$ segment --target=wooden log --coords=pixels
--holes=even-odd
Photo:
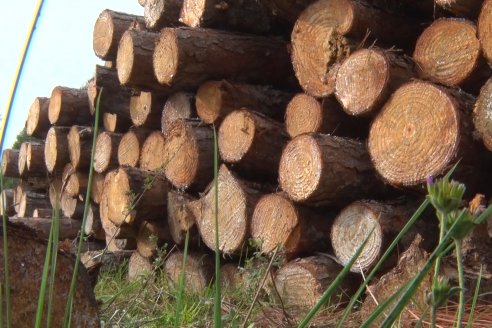
[[[195,244],[199,241],[199,237],[197,229],[194,215],[188,207],[189,203],[196,200],[189,195],[184,193],[179,193],[175,191],[168,191],[167,210],[167,216],[169,231],[172,239],[177,245],[184,246],[186,234],[189,230],[189,245]]]
[[[145,25],[147,29],[152,30],[158,31],[164,27],[175,26],[181,25],[179,18],[181,9],[183,4],[183,0],[146,0],[144,6],[144,13]]]
[[[195,102],[195,96],[193,93],[183,92],[177,92],[169,97],[166,101],[163,108],[162,112],[161,121],[161,131],[166,134],[170,125],[175,121],[181,119],[189,119],[197,117]]]
[[[426,28],[417,41],[413,57],[415,61],[417,70],[420,77],[426,79],[448,86],[460,86],[470,92],[476,93],[483,84],[490,76],[492,72],[481,55],[481,50],[476,27],[473,22],[460,19],[443,18],[435,21],[427,28]]]
[[[227,263],[222,265],[220,270],[221,286],[224,290],[228,291],[232,291],[236,290],[241,287],[245,280],[245,276],[236,263]]]
[[[343,111],[339,103],[332,97],[323,98],[321,101],[305,93],[301,93],[294,96],[287,106],[285,117],[285,124],[287,132],[291,138],[306,133],[316,133],[329,134],[346,137],[359,138],[363,139],[367,137],[369,123],[364,119],[351,117]]]
[[[317,0],[261,0],[270,10],[273,14],[286,21],[292,24],[294,24],[303,10],[307,8],[311,4]]]
[[[484,85],[481,90],[479,95],[475,103],[473,113],[473,121],[475,128],[477,136],[480,138],[487,149],[492,151],[492,116],[491,118],[492,110],[492,79],[489,79]]]
[[[67,136],[69,153],[70,157],[70,162],[74,169],[79,170],[85,170],[89,168],[91,164],[91,157],[93,138],[93,128],[89,126],[81,126],[75,125],[71,127]]]
[[[252,178],[259,179],[264,178],[277,181],[279,164],[282,151],[288,141],[288,136],[284,126],[280,123],[259,113],[245,109],[232,112],[225,118],[220,127],[218,135],[218,144],[220,155],[224,162],[234,164],[243,174]]]
[[[280,251],[284,252],[288,259],[301,254],[310,252],[327,250],[330,245],[327,237],[335,216],[334,213],[325,210],[321,211],[306,207],[296,205],[285,196],[287,195],[280,193],[274,193],[263,196],[258,202],[255,207],[251,222],[251,237],[259,242],[259,251],[264,254],[271,254],[277,247],[281,247]]]
[[[104,230],[106,243],[108,246],[108,250],[113,251],[119,249],[136,249],[136,243],[135,239],[137,235],[137,227],[135,226],[123,225],[119,226],[114,223],[108,219],[107,212],[107,207],[101,206],[100,204],[99,211],[99,216],[103,230]]]
[[[127,131],[132,125],[132,120],[126,117],[118,116],[118,114],[107,113],[103,113],[103,118],[102,116],[104,130],[110,132],[123,133]]]
[[[52,222],[52,218],[17,217],[9,217],[9,222],[17,224],[21,224],[30,228],[34,230],[39,237],[43,239],[48,239]],[[77,237],[81,227],[81,222],[77,220],[73,220],[68,218],[60,218],[60,224],[59,239],[61,240],[68,239],[72,240]]]
[[[219,246],[220,251],[225,254],[232,254],[240,252],[249,237],[249,230],[250,222],[256,203],[262,194],[260,190],[255,189],[249,184],[240,180],[231,173],[225,165],[221,165],[218,174],[218,203],[220,210],[217,214],[218,218]],[[213,182],[206,190],[203,195],[199,200],[189,203],[189,207],[195,217],[198,228],[203,241],[210,249],[215,249],[215,187]]]
[[[414,65],[410,58],[392,51],[375,48],[358,50],[349,56],[340,66],[338,70],[335,87],[335,94],[338,100],[347,114],[355,116],[371,116],[378,112],[390,96],[398,87],[407,82],[415,75],[415,70]]]
[[[412,50],[417,37],[422,28],[416,23],[405,17],[387,13],[360,0],[321,0],[312,4],[304,10],[297,20],[292,33],[292,59],[295,73],[302,87],[306,93],[316,97],[325,97],[331,95],[334,91],[336,74],[340,61],[347,57],[357,44],[346,38],[361,39],[370,42],[375,39],[383,44],[396,45],[408,50]]]
[[[279,170],[279,178],[280,186],[293,201],[318,205],[331,205],[335,204],[339,206],[343,203],[366,196],[381,193],[383,185],[376,177],[368,154],[365,145],[361,142],[350,139],[328,135],[304,134],[292,139],[285,148],[281,158]]]
[[[140,219],[145,219],[150,220],[159,218],[161,214],[166,209],[167,201],[167,184],[164,178],[151,172],[128,167],[121,167],[106,174],[100,207],[101,209],[100,215],[102,220],[108,219],[119,226],[135,224]]]
[[[33,218],[51,218],[53,214],[53,209],[51,208],[35,208],[33,212]]]
[[[50,203],[52,208],[60,210],[60,201],[61,195],[62,181],[61,176],[55,176],[50,180],[49,191],[49,197]]]
[[[159,218],[161,219],[151,221],[143,220],[140,225],[136,239],[137,246],[137,250],[140,254],[142,256],[146,258],[152,258],[156,256],[159,249],[165,245],[165,243],[170,241],[171,239],[167,222],[164,217]]]
[[[146,258],[140,255],[138,251],[134,251],[132,255],[129,260],[128,267],[128,280],[131,282],[144,278],[149,275],[153,272],[153,267],[152,262],[150,258]]]
[[[30,142],[27,144],[26,155],[26,161],[27,175],[31,177],[46,177],[47,173],[46,163],[45,165],[44,150],[45,146],[44,142]]]
[[[95,204],[99,204],[101,199],[102,192],[104,183],[105,175],[97,172],[94,172],[93,177],[91,195],[91,199]]]
[[[433,0],[367,0],[368,3],[386,10],[400,14],[419,18],[420,19],[435,19],[436,17],[440,17],[444,15],[443,10],[435,5]]]
[[[213,79],[232,78],[238,81],[260,84],[269,84],[287,86],[292,80],[292,67],[285,42],[276,39],[215,30],[186,28],[164,28],[160,33],[156,44],[153,58],[154,72],[157,79],[161,84],[173,87],[182,90],[195,90],[199,85],[207,80]]]
[[[435,4],[440,7],[450,12],[459,17],[466,17],[472,19],[476,19],[478,16],[482,7],[483,0],[435,0]]]
[[[117,157],[118,147],[123,134],[117,133],[113,133],[104,131],[99,134],[97,138],[96,145],[94,163],[94,170],[97,172],[102,173],[106,171],[111,170],[118,167],[118,162]]]
[[[5,149],[2,153],[2,164],[1,162],[2,175],[5,177],[19,178],[20,177],[19,166],[18,164],[19,160],[19,150],[11,149]]]
[[[124,32],[130,28],[144,27],[144,21],[143,17],[114,11],[107,9],[101,12],[94,26],[93,35],[93,48],[96,56],[104,60],[115,60],[117,54],[118,44]]]
[[[28,142],[22,142],[19,149],[18,150],[18,168],[19,176],[21,177],[25,177],[27,172],[27,148]]]
[[[46,208],[50,207],[49,199],[47,195],[43,193],[38,193],[31,189],[21,186],[16,189],[16,202],[18,202],[17,217],[32,217],[35,208]]]
[[[53,89],[49,104],[48,114],[50,123],[61,126],[80,125],[89,125],[92,120],[92,117],[89,108],[87,90],[83,89],[77,89],[59,86],[58,86]]]
[[[293,95],[290,93],[280,91],[268,86],[263,86],[251,85],[222,80],[220,81],[209,81],[202,84],[197,91],[196,100],[196,108],[198,116],[206,123],[211,124],[213,123],[218,124],[230,113],[243,107],[248,108],[272,117],[280,121],[283,120],[286,107]]]
[[[4,216],[3,215],[5,211],[5,215],[10,216],[8,217],[15,215],[16,212],[14,204],[14,195],[15,191],[12,189],[3,189],[0,195],[0,215]]]
[[[165,161],[164,150],[166,139],[163,134],[159,131],[154,131],[148,135],[143,144],[141,148],[140,157],[140,168],[146,170],[163,172]]]
[[[54,174],[61,172],[66,164],[70,162],[70,157],[69,152],[68,141],[67,137],[70,130],[70,127],[64,127],[52,126],[48,132],[45,142],[44,154],[45,164],[47,169],[49,173]]]
[[[37,138],[44,139],[50,127],[49,114],[49,103],[50,99],[45,97],[37,97],[35,99],[30,107],[25,127],[26,129],[26,134]]]
[[[118,162],[121,167],[125,165],[133,167],[138,167],[142,147],[145,141],[152,131],[143,129],[131,129],[123,135],[120,141],[118,148]]]
[[[204,126],[199,120],[181,120],[173,123],[169,128],[164,146],[164,157],[163,168],[167,179],[178,189],[201,190],[207,186],[213,178],[213,156],[214,138],[212,129],[208,126]]]
[[[80,200],[80,199],[76,197],[72,197],[66,193],[62,191],[60,202],[60,208],[64,216],[76,220],[82,220],[83,216],[84,208],[84,204]]]
[[[208,287],[209,287],[213,277],[213,266],[211,257],[205,254],[201,254],[192,252],[188,252],[185,265],[185,282],[184,286],[189,292],[196,293],[200,293]],[[165,267],[164,269],[167,275],[174,284],[179,285],[179,278],[181,274],[183,265],[183,253],[180,251],[172,252],[165,263]]]
[[[160,122],[163,108],[166,98],[156,93],[142,91],[142,92],[136,94],[131,97],[130,106],[130,116],[133,124],[137,127],[148,129],[160,129]]]
[[[483,5],[478,18],[477,28],[478,30],[478,37],[480,41],[483,54],[486,60],[490,63],[492,62],[492,1],[490,0],[483,1]]]
[[[101,221],[99,213],[99,207],[92,203],[89,206],[89,208],[85,224],[83,231],[85,235],[94,238],[92,239],[100,240],[104,241],[106,238],[106,234]]]
[[[87,189],[88,183],[88,172],[76,171],[75,170],[69,174],[65,181],[64,190],[69,196],[74,197],[80,197],[79,196],[85,197]]]
[[[85,268],[89,270],[100,266],[106,268],[116,268],[122,265],[124,261],[128,261],[134,251],[122,250],[112,252],[105,250],[89,250],[81,253],[81,262]]]

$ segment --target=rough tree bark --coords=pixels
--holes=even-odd
[[[483,0],[435,0],[435,4],[459,17],[466,17],[475,20],[479,14],[482,7]]]
[[[34,231],[39,238],[47,240],[48,239],[52,223],[52,218],[17,217],[9,218],[9,222],[16,224],[21,224],[30,228]],[[59,222],[60,222],[59,240],[69,239],[72,240],[77,237],[81,227],[81,221],[71,219],[67,218],[61,217]],[[9,239],[11,238],[9,235]]]
[[[45,97],[36,97],[29,110],[28,116],[26,122],[26,134],[37,138],[44,139],[50,127],[49,114],[49,103],[50,99]]]

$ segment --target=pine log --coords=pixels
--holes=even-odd
[[[192,252],[188,252],[185,265],[185,281],[184,286],[189,292],[200,293],[208,287],[210,286],[213,278],[213,266],[211,257],[205,254],[201,254]],[[165,271],[167,275],[174,284],[178,286],[183,266],[183,260],[184,254],[180,251],[172,252],[165,263]]]
[[[326,210],[322,211],[296,205],[291,201],[283,193],[276,193],[263,196],[258,202],[255,207],[251,222],[251,237],[259,242],[259,249],[262,254],[271,254],[277,247],[281,247],[280,251],[284,252],[288,259],[303,253],[328,250],[329,245],[328,235],[335,216],[334,214]]]
[[[16,212],[14,204],[14,195],[15,191],[12,189],[3,189],[0,195],[0,216],[1,214],[3,217],[4,211],[8,217],[15,215]]]
[[[167,179],[178,189],[186,189],[198,191],[204,189],[210,182],[213,178],[213,160],[214,138],[212,129],[208,126],[203,125],[199,120],[181,120],[175,122],[169,127],[164,148],[164,171]]]
[[[223,80],[221,81],[209,81],[202,84],[197,91],[196,100],[196,108],[198,116],[206,123],[211,124],[213,123],[218,124],[230,113],[243,107],[249,108],[256,111],[272,117],[280,121],[283,119],[286,106],[292,97],[291,93],[279,91],[267,86],[250,85]]]
[[[321,0],[312,4],[302,12],[295,25],[292,34],[292,58],[295,72],[298,79],[305,92],[316,97],[324,97],[330,95],[334,92],[336,74],[340,61],[349,55],[356,44],[346,38],[363,39],[368,42],[377,41],[390,46],[396,45],[408,50],[412,49],[422,28],[416,23],[405,17],[387,13],[360,0]]]
[[[286,191],[289,197],[296,202],[308,203],[315,205],[338,205],[362,197],[381,193],[384,185],[376,178],[375,173],[365,146],[362,142],[350,139],[328,135],[304,134],[292,139],[285,148],[281,158],[279,170],[279,180],[281,188]]]
[[[52,222],[52,218],[17,217],[9,217],[9,222],[17,224],[21,224],[28,227],[32,229],[36,232],[37,236],[43,239],[48,239],[51,227]],[[81,227],[81,221],[60,217],[60,224],[59,239],[61,240],[68,239],[72,240],[77,237]]]
[[[110,251],[114,251],[116,249],[136,249],[136,243],[135,239],[137,235],[137,227],[133,226],[123,225],[119,226],[114,223],[108,219],[107,214],[107,207],[101,206],[100,204],[99,211],[99,216],[103,230],[104,230],[106,243]]]
[[[487,65],[481,54],[480,42],[477,36],[477,30],[475,24],[471,21],[459,19],[443,18],[435,21],[423,32],[417,41],[413,57],[415,61],[417,70],[420,77],[426,79],[448,86],[460,86],[470,92],[476,93],[483,84],[490,76],[492,71]]]
[[[93,128],[89,126],[81,126],[75,125],[71,127],[69,132],[67,136],[70,159],[70,162],[74,169],[79,170],[85,170],[89,168],[91,163],[91,157],[93,138]]]
[[[492,63],[492,0],[484,0],[482,8],[478,20],[477,26],[478,32],[478,36],[481,44],[481,48],[484,56],[489,63]]]
[[[270,10],[273,14],[286,21],[292,24],[294,24],[303,10],[311,4],[317,0],[261,0]]]
[[[220,127],[218,135],[218,144],[220,155],[224,162],[234,164],[242,173],[256,179],[266,178],[272,180],[277,180],[279,164],[282,151],[288,141],[288,136],[284,126],[280,123],[259,113],[245,109],[241,109],[233,112],[225,118]]]
[[[64,190],[69,196],[74,197],[79,197],[80,194],[83,197],[85,197],[87,189],[88,183],[88,173],[86,172],[72,170],[64,182]],[[70,163],[69,165],[73,168]]]
[[[161,84],[184,90],[193,90],[207,80],[213,79],[232,78],[238,81],[251,83],[281,85],[285,86],[292,82],[292,65],[287,50],[287,45],[282,41],[276,39],[214,30],[186,28],[164,28],[160,33],[156,44],[153,58],[154,72],[157,79]]]
[[[84,208],[84,204],[80,200],[80,199],[76,197],[72,197],[66,193],[62,191],[60,202],[60,208],[64,216],[76,220],[82,220],[83,216]]]
[[[105,112],[107,113],[103,113],[103,118],[102,116],[104,130],[110,132],[123,133],[129,130],[129,129],[132,125],[132,121],[128,117],[120,116],[117,114],[109,113]]]
[[[91,202],[88,209],[88,213],[83,231],[85,235],[97,240],[105,240],[106,236],[104,228],[103,228],[99,213],[99,207]]]
[[[156,256],[158,252],[159,248],[165,245],[165,243],[170,241],[171,239],[167,222],[162,216],[160,219],[151,221],[143,220],[140,225],[136,239],[137,246],[137,250],[140,254],[142,256],[146,258],[152,258]]]
[[[70,162],[69,150],[67,137],[70,129],[69,127],[60,127],[54,126],[48,131],[45,143],[44,156],[46,167],[49,173],[55,174],[62,171],[65,165]]]
[[[89,104],[87,90],[83,89],[77,89],[59,86],[58,86],[53,89],[49,104],[48,114],[50,123],[60,126],[68,126],[77,124],[82,125],[88,125],[93,120],[89,108]]]
[[[26,177],[27,175],[27,148],[28,142],[22,142],[18,150],[18,168],[19,176],[22,177]]]
[[[294,260],[281,267],[277,272],[275,278],[275,282],[276,288],[283,303],[286,308],[302,310],[307,310],[312,308],[319,300],[327,288],[337,276],[342,269],[342,267],[330,258],[322,256],[311,256],[309,257]],[[352,293],[358,285],[358,280],[353,276],[349,274],[342,282],[335,293],[336,297],[342,296],[342,299],[347,299],[347,295],[352,295]],[[332,299],[334,301],[325,303],[333,305],[340,303],[339,299]]]
[[[129,260],[133,252],[134,251],[122,250],[112,252],[104,249],[102,250],[90,250],[86,251],[81,254],[81,262],[88,271],[99,266],[106,268],[117,268],[121,266],[124,262]]]
[[[473,113],[473,120],[476,132],[483,142],[487,149],[492,151],[492,84],[492,78],[486,82],[482,88],[478,97],[475,103]]]
[[[44,142],[38,143],[32,142],[27,143],[26,156],[26,163],[27,175],[30,177],[46,177],[47,173],[47,170],[45,162],[44,153],[44,149],[45,147]]]
[[[35,208],[46,208],[50,207],[49,197],[46,194],[37,192],[31,189],[24,185],[20,184],[16,190],[16,203],[18,203],[18,208],[16,209],[18,217],[32,217]]]
[[[33,215],[32,213],[33,218],[51,218],[53,214],[53,209],[51,208],[36,208],[35,210],[34,208]]]
[[[61,176],[55,176],[54,178],[50,180],[49,191],[49,197],[50,203],[52,208],[60,210],[60,201],[61,195],[62,181]]]
[[[144,278],[149,275],[153,272],[153,267],[152,262],[150,258],[146,258],[142,256],[136,251],[134,251],[128,262],[128,280],[131,282],[140,279]]]
[[[475,20],[478,16],[482,7],[483,0],[435,0],[435,4],[440,7],[450,12],[459,17],[466,17]]]
[[[179,20],[180,14],[181,9],[183,5],[183,0],[146,0],[144,6],[144,14],[145,24],[147,29],[152,30],[158,31],[164,27],[175,26],[181,25]]]
[[[262,194],[260,190],[255,189],[249,184],[236,178],[228,169],[225,165],[221,165],[218,174],[218,208],[220,209],[217,214],[219,234],[219,250],[225,254],[230,254],[239,253],[242,249],[249,236],[250,229],[249,228],[251,219],[256,203]],[[215,186],[213,181],[199,200],[189,203],[189,207],[195,217],[198,228],[203,241],[210,249],[215,249]]]
[[[474,99],[463,92],[458,92],[421,81],[412,81],[400,87],[392,96],[372,123],[369,136],[368,147],[372,162],[376,170],[385,181],[397,186],[419,186],[424,183],[429,176],[435,177],[446,172],[461,157],[457,171],[454,175],[458,180],[467,183],[467,189],[472,190],[483,178],[478,179],[481,163],[480,154],[485,152],[479,150],[470,133],[472,124],[468,116]]]
[[[157,219],[166,210],[167,200],[167,184],[164,178],[151,172],[128,167],[121,167],[118,169],[110,172],[106,175],[100,207],[101,211],[100,213],[102,221],[109,219],[118,226],[125,225],[132,225],[140,219]]]
[[[45,97],[37,97],[34,101],[30,107],[28,115],[25,126],[27,135],[39,138],[44,139],[50,127],[49,114],[49,105],[50,99]]]
[[[2,164],[1,162],[2,175],[5,177],[19,178],[20,176],[18,162],[19,164],[19,150],[11,149],[4,149],[2,155]]]
[[[148,129],[160,129],[160,122],[165,101],[165,97],[156,93],[142,91],[142,92],[136,94],[131,97],[130,106],[130,116],[132,121],[135,126]]]
[[[114,11],[107,9],[101,12],[94,26],[93,35],[93,48],[96,56],[104,60],[115,60],[117,54],[118,44],[124,32],[130,28],[134,28],[143,27],[144,23],[143,17]]]
[[[195,244],[199,241],[199,237],[194,216],[188,207],[189,203],[196,200],[187,194],[174,191],[168,191],[167,210],[167,216],[169,231],[172,239],[177,245],[184,246],[186,234],[189,230],[189,245]]]
[[[117,157],[118,147],[123,134],[117,133],[113,133],[104,131],[99,134],[97,138],[96,145],[94,161],[94,170],[97,172],[102,173],[106,171],[111,170],[118,167],[118,162]]]
[[[196,118],[197,116],[195,104],[195,96],[193,93],[181,92],[177,92],[169,97],[166,101],[163,108],[162,112],[161,121],[161,131],[166,134],[170,125],[175,121],[181,119],[185,119]]]
[[[125,133],[122,137],[119,144],[118,149],[118,162],[120,166],[125,166],[138,167],[142,147],[145,141],[151,132],[150,130],[140,129],[132,129]]]
[[[163,172],[165,161],[164,149],[166,141],[166,139],[163,134],[159,131],[155,131],[150,133],[142,145],[140,155],[140,168],[146,170]]]
[[[97,172],[94,172],[93,177],[91,193],[91,199],[95,204],[99,204],[101,199],[102,192],[104,183],[105,175]]]
[[[321,101],[307,94],[301,93],[294,96],[287,106],[285,117],[285,124],[287,132],[291,138],[306,133],[315,133],[330,134],[340,136],[365,139],[367,137],[369,124],[366,120],[359,118],[354,118],[345,113],[338,102],[332,97],[323,98]]]
[[[443,16],[443,12],[440,8],[435,6],[434,0],[367,0],[367,2],[375,6],[382,8],[391,12],[395,12],[404,15],[416,17],[422,19],[434,19]]]
[[[414,65],[410,58],[392,51],[375,48],[362,49],[353,53],[343,62],[338,70],[335,87],[335,94],[338,100],[347,114],[355,116],[371,116],[381,109],[384,104],[393,92],[404,83],[409,81],[415,74],[415,70]]]

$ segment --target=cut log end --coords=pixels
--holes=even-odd
[[[132,208],[134,201],[138,195],[134,195],[130,187],[130,183],[128,175],[126,174],[124,170],[116,170],[107,173],[104,182],[103,194],[100,206],[105,208],[107,212],[107,219],[108,219],[118,225],[120,225],[126,222],[131,223],[135,218],[135,212]]]
[[[161,31],[155,49],[153,57],[155,75],[160,84],[171,86],[175,77],[178,72],[179,60],[179,49],[177,36],[174,29],[165,28]]]
[[[197,113],[202,120],[206,123],[209,124],[213,123],[217,121],[219,117],[224,117],[225,115],[221,113],[222,105],[222,91],[221,85],[228,82],[220,81],[209,81],[202,84],[197,91],[196,102]]]
[[[185,194],[180,194],[171,190],[168,194],[168,203],[167,214],[169,231],[174,242],[179,245],[183,245],[188,231],[191,235],[193,232],[192,230],[195,226],[195,218],[187,205],[194,199]]]
[[[213,268],[211,264],[211,259],[206,255],[202,255],[191,252],[188,252],[185,267],[185,287],[190,291],[197,293],[199,293],[209,286],[213,276],[212,272]],[[181,275],[183,264],[183,253],[179,251],[176,251],[169,256],[165,264],[165,271],[172,282],[178,285],[180,275]]]
[[[123,35],[119,43],[118,50],[117,60],[116,61],[118,77],[119,80],[122,85],[127,85],[130,83],[131,79],[134,69],[134,43],[132,35],[126,31]]]
[[[163,134],[159,131],[154,131],[148,136],[142,146],[142,150],[140,156],[140,168],[153,171],[159,170],[163,169],[165,164],[167,165],[164,154],[165,152],[166,139]]]
[[[127,165],[133,167],[137,167],[139,160],[142,146],[146,137],[150,134],[143,131],[139,132],[134,130],[130,130],[121,137],[120,143],[118,147],[118,163],[121,165]]]
[[[492,150],[492,94],[492,79],[489,79],[485,85],[481,89],[479,97],[478,97],[474,107],[473,118],[475,128],[482,140],[487,149]]]
[[[121,140],[122,134],[107,132],[103,132],[97,137],[95,154],[94,161],[94,168],[96,172],[102,173],[113,168],[117,167],[117,161],[116,156],[120,140]]]
[[[483,2],[483,4],[478,21],[478,34],[480,41],[484,57],[485,57],[490,64],[492,61],[492,1],[488,0]]]
[[[218,141],[221,156],[225,162],[232,163],[238,163],[250,150],[257,133],[256,128],[255,117],[246,110],[238,110],[228,115],[221,124]]]
[[[298,94],[288,104],[285,115],[285,123],[288,134],[293,138],[301,134],[312,132],[319,132],[323,125],[323,108],[320,102],[315,98],[305,94]]]
[[[183,92],[179,92],[174,94],[168,98],[165,104],[162,112],[161,123],[161,131],[166,134],[170,125],[174,122],[180,119],[188,119],[196,117],[195,103],[195,99],[194,94]]]
[[[111,14],[111,10],[104,10],[99,16],[94,26],[93,35],[93,48],[96,55],[101,58],[107,58],[111,51],[112,45],[114,48],[114,39],[115,35],[114,24]]]
[[[29,110],[28,117],[26,121],[26,134],[30,136],[34,136],[43,139],[45,138],[50,125],[48,114],[49,103],[50,99],[42,97],[37,97],[32,104]]]
[[[3,176],[8,177],[18,178],[20,177],[19,166],[19,150],[9,149],[5,149],[2,154],[1,172]]]
[[[80,124],[87,123],[92,119],[89,108],[89,99],[86,90],[58,86],[53,89],[49,103],[48,116],[51,124],[56,124],[60,126],[65,126],[79,123]]]

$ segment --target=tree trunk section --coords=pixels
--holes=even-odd
[[[50,207],[49,199],[47,195],[43,193],[38,193],[28,189],[22,188],[17,188],[16,193],[21,194],[16,196],[18,203],[17,217],[32,217],[33,213],[36,208],[46,208]]]
[[[45,139],[47,133],[50,127],[49,114],[49,105],[50,99],[45,97],[36,97],[29,110],[29,111],[25,126],[27,135],[42,139]]]
[[[91,157],[93,138],[93,128],[89,126],[78,126],[76,125],[71,127],[69,132],[67,136],[70,159],[72,166],[77,170],[86,170],[90,167],[91,163]]]
[[[48,132],[45,142],[44,155],[46,167],[49,173],[54,174],[61,173],[66,164],[70,162],[69,150],[67,137],[70,130],[70,127],[61,127],[53,126]]]
[[[76,171],[74,170],[67,176],[64,185],[64,190],[69,196],[74,197],[79,197],[80,194],[84,199],[86,194],[88,183],[88,173],[80,171]]]
[[[129,129],[132,125],[132,123],[131,119],[122,116],[118,116],[118,114],[107,113],[103,113],[103,118],[102,116],[104,130],[109,132],[118,133],[123,133],[129,130]]]
[[[123,135],[120,141],[118,148],[118,162],[121,167],[125,165],[133,167],[138,167],[139,165],[140,156],[142,147],[145,141],[152,131],[143,129],[131,129]]]
[[[477,26],[478,30],[478,35],[483,53],[484,56],[489,63],[492,63],[492,0],[484,0],[482,8],[478,20]]]
[[[489,79],[484,85],[481,90],[479,95],[475,103],[473,113],[473,120],[475,128],[479,136],[488,150],[492,151],[492,79]]]
[[[189,245],[193,245],[198,244],[199,238],[194,215],[188,207],[189,203],[195,200],[187,194],[174,191],[169,191],[168,193],[167,216],[169,231],[173,241],[180,246],[184,246],[186,234],[189,230]]]
[[[107,211],[107,207],[100,206],[99,211],[99,218],[100,218],[102,227],[105,233],[106,245],[107,243],[109,251],[128,249],[136,249],[136,243],[135,239],[137,235],[137,227],[135,226],[123,225],[119,226],[114,223],[108,219]]]
[[[53,89],[49,104],[48,114],[50,123],[60,126],[83,125],[90,125],[92,118],[89,108],[89,104],[87,90],[70,88],[66,87],[58,86]]]
[[[153,267],[151,258],[146,258],[140,255],[139,251],[134,251],[128,262],[128,281],[132,282],[142,278],[148,275],[153,272]]]
[[[144,170],[155,171],[163,172],[165,163],[164,146],[165,148],[166,139],[163,134],[159,131],[154,131],[148,135],[143,144],[141,148],[140,159],[140,168]]]
[[[50,181],[49,192],[49,197],[50,203],[52,208],[60,210],[61,209],[60,202],[61,195],[62,181],[61,177],[57,176],[56,176]]]
[[[47,240],[48,239],[52,223],[52,218],[17,217],[12,217],[14,218],[9,218],[9,222],[16,224],[21,224],[30,228],[34,230],[39,238]],[[61,240],[68,239],[72,240],[77,237],[81,227],[81,221],[60,217],[60,224],[59,239]]]
[[[47,173],[47,170],[45,162],[44,153],[45,145],[43,141],[43,143],[27,142],[26,157],[26,166],[27,172],[26,174],[30,177],[46,177]]]
[[[91,199],[95,204],[99,204],[101,199],[102,192],[104,183],[105,175],[97,172],[94,172],[93,177],[91,195]]]
[[[158,31],[164,27],[177,26],[181,25],[179,17],[180,17],[180,12],[183,5],[183,0],[146,0],[144,6],[144,15],[146,28],[150,30]]]
[[[35,208],[33,212],[33,218],[52,218],[53,213],[53,209],[51,208]]]
[[[137,127],[156,130],[160,129],[160,122],[164,105],[166,100],[163,96],[156,93],[143,91],[131,97],[130,108],[130,114],[133,124]]]
[[[168,227],[167,222],[164,217],[159,218],[161,219],[150,221],[144,220],[140,225],[136,239],[137,246],[137,250],[142,257],[148,258],[152,258],[156,256],[159,249],[167,242],[171,240]]]
[[[440,7],[446,10],[459,17],[466,17],[475,20],[478,16],[482,7],[483,0],[435,0],[435,4]]]
[[[97,138],[96,144],[94,164],[94,170],[100,173],[117,168],[118,164],[117,156],[119,143],[123,135],[119,133],[101,132]]]
[[[104,241],[106,237],[105,231],[102,224],[99,213],[99,206],[92,203],[89,206],[89,210],[87,216],[84,228],[84,234],[94,239]]]
[[[213,276],[213,267],[212,258],[206,255],[192,252],[188,252],[186,260],[184,277],[185,275],[185,288],[188,292],[197,293],[203,292],[211,283]],[[177,286],[179,282],[183,266],[183,260],[184,254],[180,251],[172,252],[166,261],[164,270],[171,281]]]
[[[19,178],[20,177],[19,166],[19,150],[11,149],[5,149],[2,154],[2,164],[1,162],[2,168],[2,175],[5,177]]]
[[[167,133],[171,124],[176,121],[180,119],[189,119],[196,118],[197,116],[195,104],[195,96],[193,93],[181,92],[177,92],[169,97],[166,101],[163,108],[162,112],[161,121],[161,131],[165,134]]]
[[[84,205],[77,197],[72,197],[66,193],[62,191],[60,203],[60,207],[62,212],[64,216],[76,220],[82,220],[83,216],[84,209]]]
[[[3,189],[0,195],[0,216],[4,214],[10,217],[11,216],[15,215],[16,212],[14,204],[14,195],[15,193],[13,189]]]

